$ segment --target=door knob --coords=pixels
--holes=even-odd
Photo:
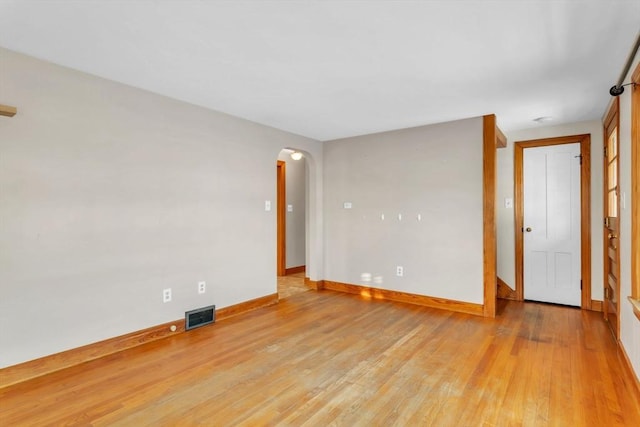
[[[609,233],[608,236],[609,239],[617,238],[617,236],[615,234],[611,233]]]
[[[527,232],[531,232],[532,230],[532,228],[530,227],[528,227],[524,230]]]

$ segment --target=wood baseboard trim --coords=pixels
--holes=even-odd
[[[83,346],[0,369],[0,389],[48,374],[103,357],[150,342],[185,332],[185,318],[166,323],[112,338]],[[278,294],[269,295],[216,310],[216,321],[222,320],[247,311],[274,304],[278,302]],[[171,330],[172,325],[176,327],[175,331]]]
[[[305,286],[317,291],[324,289],[324,281],[320,280],[321,281],[314,281],[307,277],[305,277],[304,282]]]
[[[630,386],[635,389],[636,396],[640,399],[640,380],[638,376],[635,372],[628,356],[621,342],[622,341],[618,341],[618,347],[619,351],[618,353],[623,364],[628,378],[631,384]]]
[[[591,304],[590,309],[591,311],[602,312],[603,310],[603,301],[597,300],[591,300]]]
[[[223,320],[227,318],[253,310],[272,305],[277,304],[279,300],[277,293],[272,294],[261,297],[216,310],[216,320]]]
[[[481,316],[483,316],[483,305],[435,297],[426,296],[392,290],[373,288],[363,286],[324,280],[323,283],[323,289],[336,291],[360,295],[364,297],[418,305]]]
[[[517,295],[516,291],[499,277],[497,277],[497,297],[503,299],[512,300],[517,301]]]
[[[153,341],[185,331],[185,320],[181,319],[94,343],[72,349],[0,369],[0,389],[12,385],[77,365]],[[171,331],[172,326],[176,327],[176,331]]]
[[[306,267],[307,266],[303,265],[301,266],[300,266],[288,268],[285,269],[285,275],[290,275],[300,273],[304,273],[306,269]]]

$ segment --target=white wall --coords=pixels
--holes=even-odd
[[[304,157],[299,160],[293,160],[290,155],[291,151],[282,151],[278,158],[286,163],[285,171],[286,177],[286,204],[292,206],[293,211],[286,213],[286,268],[291,268],[305,265],[305,253],[306,249],[305,234],[306,206],[306,161]]]
[[[325,279],[481,304],[483,299],[482,117],[465,120],[325,142],[324,162],[325,214]],[[405,267],[404,277],[396,277],[397,265]],[[370,274],[374,281],[364,280],[362,273]],[[352,202],[352,209],[343,209],[344,202]],[[422,221],[416,220],[419,213]]]
[[[505,132],[508,139],[507,147],[498,150],[497,161],[498,165],[497,202],[496,216],[497,220],[497,268],[498,276],[515,290],[515,229],[514,208],[505,208],[505,198],[513,198],[514,192],[514,185],[513,164],[514,160],[513,143],[517,141],[522,141],[583,134],[591,134],[591,251],[592,299],[602,300],[603,294],[602,279],[603,275],[602,254],[602,227],[599,219],[602,215],[602,152],[603,148],[602,125],[600,120],[589,121],[557,126],[542,126],[519,131]]]
[[[276,292],[276,211],[265,212],[264,201],[276,199],[275,161],[283,146],[304,149],[310,167],[310,276],[317,280],[322,277],[321,241],[322,219],[322,145],[318,142],[140,90],[0,49],[0,85],[3,103],[19,107],[17,116],[0,120],[0,368],[180,318],[186,310],[214,303],[223,307]],[[173,288],[173,302],[162,304],[162,288]],[[197,281],[207,280],[207,294],[197,295]]]
[[[619,128],[620,142],[620,195],[627,200],[624,206],[621,201],[620,222],[620,236],[621,240],[620,253],[620,288],[621,292],[620,299],[620,338],[625,350],[631,361],[637,376],[640,378],[640,322],[635,316],[627,297],[631,295],[631,203],[632,197],[631,176],[631,90],[628,86],[625,91],[620,97],[620,123]],[[637,54],[632,67],[624,82],[629,83],[631,75],[640,62],[640,54]]]

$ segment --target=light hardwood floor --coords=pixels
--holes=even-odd
[[[502,302],[496,320],[398,303],[367,300],[359,296],[326,291],[299,293],[270,306],[11,387],[0,391],[0,426],[68,425],[125,426],[277,426],[521,426],[640,426],[640,400],[623,371],[615,345],[599,313],[532,303]]]
[[[285,276],[277,276],[278,295],[279,299],[283,299],[299,293],[311,290],[305,285],[304,281],[305,273],[301,272]]]

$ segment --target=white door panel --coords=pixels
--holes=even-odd
[[[524,299],[579,306],[581,302],[580,215],[580,143],[528,148],[524,150],[523,165],[524,173]]]

